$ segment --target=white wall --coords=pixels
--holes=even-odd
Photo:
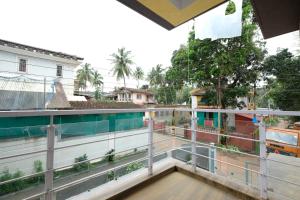
[[[87,153],[88,159],[97,158],[104,155],[111,149],[115,149],[116,153],[128,150],[130,151],[124,153],[132,152],[134,148],[148,144],[147,128],[128,131],[120,132],[102,133],[96,136],[79,137],[60,140],[56,137],[55,140],[55,148],[60,147],[107,139],[111,139],[109,140],[100,142],[57,150],[55,151],[54,158],[54,166],[55,168],[74,164],[74,159]],[[9,140],[0,142],[0,157],[37,151],[46,149],[46,137],[35,139],[23,139]],[[35,154],[0,160],[0,177],[3,170],[8,169],[12,173],[18,170],[20,170],[27,174],[30,174],[34,172],[34,160],[40,160],[43,164],[43,169],[45,169],[46,159],[46,153],[38,153],[40,154]],[[128,135],[132,135],[137,134],[139,135],[120,138],[114,143],[114,136],[118,137]],[[140,150],[148,147],[144,147],[139,149]],[[146,133],[144,134],[138,134],[140,133]]]
[[[133,93],[132,95],[132,99],[133,103],[142,105],[147,103],[147,96],[144,94],[140,93]],[[138,99],[137,96],[139,94],[141,95],[141,99]]]
[[[44,77],[47,77],[47,92],[52,92],[51,85],[53,81],[57,78],[56,75],[57,65],[62,65],[63,69],[63,76],[60,80],[64,87],[65,91],[67,95],[73,95],[75,70],[76,64],[63,62],[59,58],[56,62],[55,59],[49,59],[41,58],[9,52],[4,51],[0,49],[0,76],[9,77],[13,77],[23,75],[27,78],[36,79],[40,81],[33,81],[25,87],[23,87],[23,91],[33,91],[44,92]],[[19,63],[19,58],[23,58],[27,60],[27,72],[25,73],[18,71]],[[0,85],[0,89],[9,90],[20,90],[20,84],[13,83],[5,87]]]

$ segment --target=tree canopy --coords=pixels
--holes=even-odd
[[[92,81],[93,79],[93,69],[92,69],[90,64],[86,63],[85,64],[81,66],[81,67],[77,72],[77,79],[79,83],[79,88],[86,89],[87,87],[87,83]]]
[[[131,66],[133,63],[133,62],[130,56],[131,55],[131,51],[127,51],[124,47],[119,49],[118,49],[117,53],[113,53],[111,56],[111,60],[113,65],[113,69],[112,69],[114,77],[115,75],[117,79],[118,80],[123,79],[124,85],[125,88],[126,86],[126,77],[128,78],[130,77],[132,73]]]
[[[300,110],[300,58],[295,56],[286,49],[279,51],[276,55],[267,57],[263,64],[263,70],[265,77],[266,81],[268,82],[266,98],[271,99],[274,103],[276,107],[282,110],[286,110],[290,111],[295,110]]]
[[[142,68],[140,67],[136,67],[136,68],[133,74],[134,78],[136,79],[138,83],[137,88],[139,88],[139,80],[143,80],[144,78],[144,72]]]
[[[253,13],[251,5],[249,1],[244,1],[243,8],[243,17],[242,33],[241,37],[214,40],[208,39],[201,40],[196,38],[194,29],[190,32],[187,44],[181,46],[178,50],[174,51],[171,61],[172,65],[166,73],[166,80],[170,82],[175,88],[179,89],[186,85],[195,85],[198,87],[206,88],[208,103],[215,105],[217,104],[217,91],[220,95],[221,103],[222,108],[240,106],[237,101],[237,97],[242,97],[247,95],[251,87],[254,87],[259,77],[261,69],[261,63],[264,58],[266,52],[264,48],[264,43],[260,42],[257,33],[257,24],[252,20]]]

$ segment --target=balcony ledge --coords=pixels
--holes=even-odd
[[[192,166],[172,158],[168,158],[156,163],[155,162],[153,174],[152,176],[148,176],[148,170],[149,169],[145,168],[124,176],[119,179],[93,189],[87,192],[85,192],[71,198],[69,199],[76,200],[89,200],[112,199],[122,199],[122,197],[126,196],[133,193],[137,191],[141,188],[150,184],[166,175],[171,173],[177,171],[191,177],[193,177],[200,181],[204,183],[220,189],[227,195],[228,192],[241,199],[259,199],[259,191],[235,182],[227,178],[216,175],[202,169],[197,168],[196,172],[193,171]]]

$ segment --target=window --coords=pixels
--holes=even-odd
[[[205,116],[206,120],[213,120],[214,117],[213,114],[214,113],[208,112],[204,114],[206,115]]]
[[[25,59],[19,59],[19,72],[26,72],[27,70],[27,60]]]
[[[284,143],[292,145],[297,145],[297,139],[298,141],[297,135],[293,135],[280,132],[270,131],[268,131],[266,135],[267,140],[271,140],[277,142]]]
[[[137,99],[142,99],[142,98],[141,94],[137,94]]]
[[[62,66],[61,65],[57,65],[57,69],[56,76],[58,77],[62,77],[63,73],[62,75]]]

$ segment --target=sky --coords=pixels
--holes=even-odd
[[[111,54],[117,51],[118,48],[124,47],[132,52],[133,69],[137,66],[142,67],[146,74],[154,67],[158,64],[162,64],[165,68],[170,66],[170,61],[173,51],[179,48],[181,44],[186,43],[188,33],[191,29],[193,21],[186,23],[170,31],[163,28],[123,5],[115,0],[9,0],[0,0],[1,5],[0,20],[1,27],[0,34],[0,38],[6,40],[66,53],[84,57],[84,62],[90,63],[92,67],[98,70],[104,77],[104,90],[107,91],[113,90],[114,86],[123,86],[123,80],[117,82],[111,71],[112,67],[110,59]],[[289,47],[293,49],[295,38],[299,32],[295,32],[297,33],[286,35],[284,40],[280,37],[276,37],[267,41],[267,47],[270,54],[275,54],[278,48],[285,48]],[[128,87],[136,87],[137,82],[134,80],[127,80]],[[201,25],[201,19],[206,16],[196,18],[195,23]],[[140,85],[146,82],[141,81]]]

